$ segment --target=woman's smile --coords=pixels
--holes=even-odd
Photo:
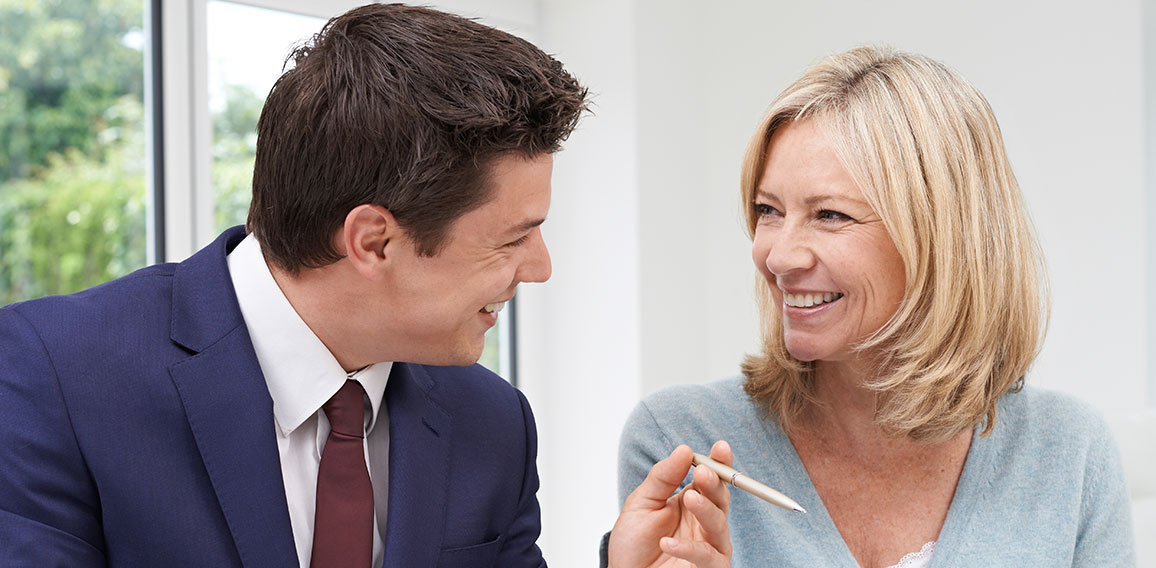
[[[807,293],[794,294],[783,292],[783,298],[784,304],[791,307],[802,308],[816,307],[833,302],[843,297],[843,293],[833,292]]]

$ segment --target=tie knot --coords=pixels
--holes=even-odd
[[[359,438],[364,437],[364,404],[363,399],[364,391],[358,382],[348,379],[335,395],[324,404],[322,408],[328,418],[332,431],[348,436]]]

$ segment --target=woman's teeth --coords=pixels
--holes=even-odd
[[[794,307],[811,307],[831,302],[843,297],[843,293],[824,293],[802,294],[790,294],[784,293],[784,303],[789,306]]]
[[[484,306],[481,311],[488,313],[496,313],[501,311],[505,307],[506,302],[499,302],[497,303],[491,303]]]

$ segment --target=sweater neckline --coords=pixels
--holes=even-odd
[[[964,532],[978,500],[982,498],[981,483],[988,477],[995,446],[1000,437],[1000,428],[996,428],[986,437],[981,437],[982,424],[973,429],[973,437],[944,523],[936,540],[936,551],[929,568],[935,568],[943,565],[957,547],[958,535]],[[771,415],[760,420],[766,435],[773,446],[789,448],[788,462],[780,464],[791,473],[786,478],[800,480],[796,486],[781,488],[795,499],[809,511],[806,516],[813,538],[838,542],[839,554],[836,565],[851,568],[859,568],[858,564],[835,524],[811,480],[790,438]],[[1002,397],[997,406],[1003,402]]]

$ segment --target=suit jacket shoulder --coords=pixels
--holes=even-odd
[[[183,263],[153,266],[77,294],[41,299],[0,308],[0,436],[0,552],[13,565],[130,566],[287,566],[295,561],[276,448],[270,400],[233,294],[225,262],[226,251],[244,236],[235,228]]]
[[[443,566],[544,566],[536,541],[540,530],[540,514],[537,500],[536,435],[533,417],[525,397],[503,380],[479,365],[464,367],[443,367],[396,363],[385,395],[390,415],[390,497],[386,566],[434,565]],[[419,534],[425,546],[394,543],[414,543]],[[437,546],[427,546],[432,538]]]

